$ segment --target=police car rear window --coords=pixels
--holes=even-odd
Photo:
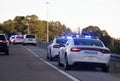
[[[96,46],[103,47],[103,43],[102,45],[101,41],[97,40],[84,39],[74,39],[74,44],[77,45],[83,45],[92,46]]]
[[[5,40],[5,36],[4,35],[0,35],[0,40]]]
[[[23,36],[18,36],[15,38],[23,38]]]
[[[56,43],[60,44],[61,43],[65,44],[67,41],[67,39],[56,39]]]

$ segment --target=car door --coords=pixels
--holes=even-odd
[[[64,58],[66,51],[67,48],[69,44],[69,41],[67,41],[64,47],[61,48],[61,58],[62,64],[64,62]]]

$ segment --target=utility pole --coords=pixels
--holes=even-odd
[[[48,17],[48,6],[49,2],[48,1],[46,2],[47,8],[47,42],[49,42],[49,28]]]

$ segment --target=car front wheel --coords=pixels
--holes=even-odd
[[[58,66],[63,66],[63,65],[60,61],[60,56],[58,54],[58,60],[57,60],[58,62]]]
[[[70,70],[71,68],[71,67],[68,63],[68,59],[66,55],[64,61],[65,61],[64,64],[64,69],[66,70]]]

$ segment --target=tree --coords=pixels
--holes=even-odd
[[[89,26],[85,28],[82,30],[82,35],[91,35],[92,36],[101,38],[103,36],[102,31],[98,28],[100,27],[94,26]]]
[[[49,39],[52,40],[54,40],[52,39],[56,36],[62,35],[61,34],[65,33],[66,29],[66,27],[63,23],[62,25],[59,21],[52,22],[54,21],[50,22],[49,23]]]
[[[6,20],[8,21],[4,21],[2,25],[2,27],[3,33],[10,34],[14,32],[15,32],[15,28],[14,30],[15,26],[15,22],[12,20]]]
[[[24,34],[28,33],[28,29],[29,31],[29,33],[35,34],[37,35],[37,39],[40,40],[45,40],[46,42],[47,35],[47,21],[43,20],[41,20],[37,17],[39,16],[37,16],[33,14],[34,15],[21,16],[17,16],[12,20],[8,20],[1,24],[0,27],[0,32],[6,33],[10,35],[13,33],[16,34]],[[52,22],[48,22],[49,24],[49,36],[50,40],[49,38],[50,41],[53,40],[54,37],[62,34],[66,32],[66,30],[68,30],[64,24],[62,24],[58,21],[50,21]]]
[[[3,33],[3,28],[1,23],[0,26],[0,33]]]
[[[111,50],[112,53],[120,53],[120,40],[115,39],[110,36],[107,32],[106,30],[100,30],[99,27],[95,26],[89,26],[85,28],[82,30],[82,35],[91,35],[99,38],[105,45],[107,47]]]

